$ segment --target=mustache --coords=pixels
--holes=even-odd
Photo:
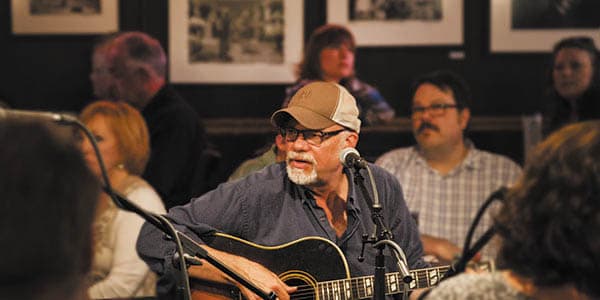
[[[307,153],[301,153],[293,151],[288,151],[286,155],[286,162],[288,162],[291,160],[300,160],[307,161],[313,164],[316,164],[316,162],[314,158],[311,154]]]
[[[434,130],[439,132],[439,128],[436,126],[428,122],[423,122],[419,127],[417,130],[418,133],[421,133],[423,130],[428,129]]]

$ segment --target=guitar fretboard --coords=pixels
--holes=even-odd
[[[347,279],[327,281],[318,283],[316,292],[318,293],[319,299],[330,300],[363,299],[368,299],[373,297],[374,289],[374,276],[366,276]],[[425,288],[433,286],[439,283],[444,274],[449,270],[449,266],[443,266],[430,268],[414,270],[410,272],[413,279],[408,285],[408,291],[421,288]],[[398,272],[385,274],[386,285],[385,290],[386,295],[401,293],[405,291],[405,286]]]

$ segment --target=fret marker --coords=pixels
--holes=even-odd
[[[417,273],[415,272],[411,272],[411,277],[414,278],[409,284],[409,288],[412,289],[414,289],[418,287],[417,285],[418,283],[418,278],[419,278]]]
[[[395,274],[391,274],[388,276],[389,288],[391,292],[394,292],[398,291],[397,280],[397,278]]]
[[[437,270],[434,269],[429,271],[429,275],[430,285],[436,285],[438,281],[438,275]]]
[[[365,281],[365,290],[367,295],[370,296],[371,296],[373,292],[372,289],[372,282],[371,278],[366,278]]]

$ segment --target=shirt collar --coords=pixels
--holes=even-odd
[[[449,173],[446,175],[451,175],[464,170],[475,170],[480,167],[479,159],[479,152],[474,145],[474,143],[469,139],[465,138],[465,146],[468,150],[467,155],[460,164]],[[429,169],[431,169],[424,158],[420,153],[418,145],[414,145],[410,154],[410,160],[416,163]]]
[[[475,147],[473,143],[470,139],[465,139],[465,145],[468,151],[467,155],[459,167],[474,170],[480,167],[479,160],[479,152]]]
[[[354,211],[360,212],[360,206],[355,204],[355,199],[360,199],[360,197],[357,197],[357,190],[354,183],[352,171],[348,168],[344,167],[343,171],[348,181],[348,193],[347,206],[348,210],[356,210]],[[366,180],[369,177],[365,177]]]
[[[356,193],[357,193],[353,179],[353,175],[351,171],[347,168],[343,168],[343,172],[348,180],[348,193],[347,206],[348,210],[357,210],[355,211],[360,212],[359,206],[355,204],[355,199],[358,199]],[[291,184],[296,187],[296,191],[298,194],[302,203],[307,203],[314,207],[317,206],[313,196],[313,192],[305,186],[295,184],[290,180]]]

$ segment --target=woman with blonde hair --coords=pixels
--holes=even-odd
[[[114,189],[139,206],[155,213],[164,213],[165,209],[160,198],[153,188],[140,177],[149,158],[149,136],[147,127],[143,118],[137,110],[123,102],[97,101],[85,107],[80,115],[80,119],[94,134],[107,171],[110,182]],[[120,210],[107,195],[103,194],[99,202],[94,225],[94,259],[91,275],[91,286],[88,291],[91,298],[114,298],[155,296],[155,278],[145,263],[140,259],[135,250],[135,242],[143,222],[142,218],[132,213]],[[101,178],[100,168],[91,144],[86,138],[81,141],[81,149],[88,165],[95,175]]]

